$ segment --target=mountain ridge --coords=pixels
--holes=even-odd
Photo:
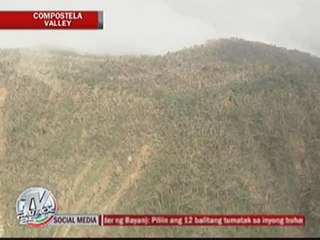
[[[320,219],[319,161],[320,125],[320,59],[309,54],[236,39],[211,42],[162,56],[119,57],[84,55],[65,52],[47,52],[28,50],[0,50],[0,85],[7,93],[2,109],[5,141],[4,153],[0,155],[2,205],[11,206],[15,199],[25,188],[35,185],[43,185],[55,193],[59,206],[59,211],[67,213],[90,212],[126,214],[195,214],[304,214],[307,219],[306,227],[278,228],[215,228],[209,227],[193,228],[154,228],[100,229],[87,228],[49,227],[37,231],[19,226],[12,208],[0,210],[9,219],[4,227],[4,236],[122,236],[315,236],[319,234],[318,223]]]

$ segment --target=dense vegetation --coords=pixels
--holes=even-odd
[[[4,151],[0,157],[1,171],[1,212],[6,236],[191,236],[319,236],[320,207],[320,60],[308,54],[237,39],[225,39],[161,56],[121,57],[81,55],[67,52],[46,52],[21,49],[0,51],[0,87],[5,88],[8,94],[2,107]],[[15,215],[15,199],[25,189],[33,185],[48,187],[55,195],[59,205],[59,213],[119,213],[141,214],[152,213],[263,214],[304,214],[307,220],[306,227],[238,227],[190,227],[164,228],[160,227],[100,228],[65,228],[50,227],[35,230],[20,226]]]

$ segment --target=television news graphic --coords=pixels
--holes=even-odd
[[[0,29],[31,29],[29,30],[36,29],[58,30],[65,29],[63,30],[74,29],[103,29],[103,11],[0,11]]]
[[[261,226],[305,226],[305,217],[302,215],[103,215],[101,221],[101,226]]]
[[[39,227],[47,225],[53,218],[57,210],[57,204],[56,200],[54,196],[50,191],[45,188],[39,187],[33,187],[27,189],[19,195],[16,204],[16,209],[17,217],[21,224],[25,224],[31,227]]]
[[[56,214],[49,224],[50,225],[66,225],[85,226],[100,226],[100,215],[96,214]]]
[[[27,189],[20,194],[16,202],[16,209],[17,217],[20,223],[32,227],[40,227],[48,225],[53,226],[65,225],[82,226],[261,226],[305,226],[305,216],[296,214],[294,215],[213,215],[206,214],[202,215],[154,215],[111,215],[87,214],[57,214],[57,202],[53,194],[45,188],[41,187],[33,187]]]

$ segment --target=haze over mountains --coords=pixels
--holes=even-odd
[[[67,0],[30,0],[26,1],[16,0],[2,0],[0,4],[2,10],[104,10],[104,30],[91,31],[21,31],[1,30],[1,48],[16,48],[29,47],[40,44],[61,45],[66,48],[71,48],[82,53],[107,54],[117,55],[140,54],[165,54],[169,51],[177,51],[197,44],[201,44],[210,39],[237,37],[255,41],[260,41],[292,49],[299,49],[320,56],[320,27],[319,14],[320,2],[316,0],[190,0],[110,0],[106,1],[94,0],[89,1]]]
[[[320,206],[320,59],[307,53],[292,51],[261,43],[235,39],[224,39],[160,56],[142,56],[138,57],[81,55],[71,52],[22,49],[0,50],[0,99],[2,104],[0,122],[1,208],[4,236],[214,236],[319,236]],[[51,190],[57,198],[60,213],[175,214],[304,214],[307,220],[305,227],[248,227],[242,228],[226,227],[182,227],[90,228],[48,227],[36,230],[20,226],[15,216],[14,205],[17,197],[26,187],[42,185]]]

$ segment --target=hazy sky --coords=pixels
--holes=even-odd
[[[205,42],[206,40],[224,37],[236,37],[275,44],[281,46],[300,49],[320,56],[320,0],[53,0],[0,0],[0,10],[104,10],[104,30],[81,30],[77,31],[37,30],[32,31],[0,30],[0,47],[25,47],[38,45],[61,46],[84,52],[115,54],[160,54]]]

